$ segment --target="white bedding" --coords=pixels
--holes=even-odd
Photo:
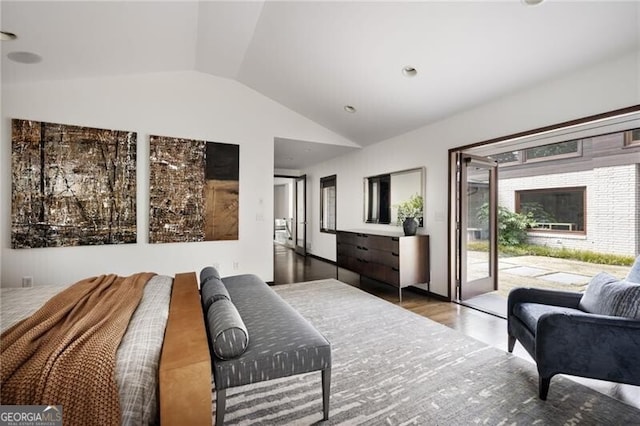
[[[160,356],[168,314],[173,277],[155,275],[145,286],[143,297],[130,322],[116,355],[116,379],[118,383],[123,425],[159,424],[157,408],[158,370]],[[53,296],[68,286],[40,286],[31,288],[0,288],[0,330],[3,331],[34,312]]]

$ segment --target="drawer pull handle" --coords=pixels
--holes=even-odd
[[[396,272],[399,272],[399,268],[393,267],[391,269]]]
[[[392,241],[399,241],[399,237],[392,237]]]
[[[390,253],[393,255],[391,256],[398,257],[399,257],[399,254],[394,252]]]

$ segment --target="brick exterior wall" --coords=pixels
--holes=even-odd
[[[586,235],[562,233],[529,232],[529,243],[557,247],[562,247],[614,254],[636,256],[640,254],[640,165],[633,164],[621,166],[596,168],[592,170],[499,180],[499,204],[515,212],[515,193],[519,190],[586,186]]]

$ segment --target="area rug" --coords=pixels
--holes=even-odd
[[[312,282],[274,286],[274,290],[313,324],[332,344],[332,372],[330,417],[326,424],[355,425],[578,425],[619,425],[640,424],[640,411],[632,407],[564,377],[556,376],[552,381],[547,402],[539,400],[537,394],[537,372],[533,364],[507,353],[336,280],[323,280]],[[228,389],[225,425],[307,425],[322,422],[321,376],[319,372]]]

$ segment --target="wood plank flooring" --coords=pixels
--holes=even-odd
[[[354,286],[413,312],[449,327],[490,345],[506,351],[507,341],[506,320],[454,303],[439,300],[417,292],[409,288],[403,290],[403,302],[399,304],[397,288],[365,278],[361,279],[358,275],[329,263],[310,256],[300,256],[290,249],[280,244],[274,243],[274,285],[333,278]],[[524,358],[531,359],[524,349],[520,345],[516,345],[515,354]]]

